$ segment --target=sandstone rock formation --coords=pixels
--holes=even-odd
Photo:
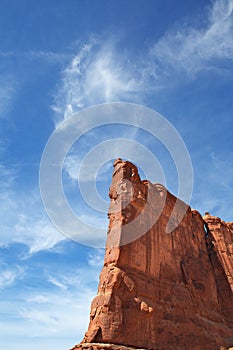
[[[167,350],[171,349],[184,350],[205,350],[226,349],[233,346],[233,223],[227,223],[207,213],[204,217],[171,194],[161,185],[141,180],[134,164],[117,159],[114,164],[113,180],[110,189],[109,227],[104,264],[101,274],[97,295],[92,302],[89,327],[81,344],[77,345],[74,349],[100,350],[105,349],[152,349]]]

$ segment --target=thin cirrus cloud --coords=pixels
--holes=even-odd
[[[12,286],[15,282],[16,280],[21,279],[23,278],[24,272],[24,268],[20,266],[15,266],[11,268],[4,266],[4,263],[2,267],[1,265],[0,280],[0,290]]]
[[[70,63],[63,72],[60,87],[57,93],[54,97],[54,103],[51,107],[58,116],[65,119],[72,115],[79,110],[88,106],[100,103],[120,100],[124,97],[127,100],[134,99],[142,89],[141,83],[135,78],[128,58],[119,54],[116,49],[113,42],[108,41],[108,43],[93,39],[88,43],[83,45],[78,53],[73,58]]]
[[[54,97],[54,102],[52,106],[56,116],[56,122],[60,122],[63,118],[65,119],[81,109],[95,104],[121,100],[139,103],[144,103],[146,93],[165,88],[172,85],[176,85],[182,82],[184,78],[193,79],[197,73],[210,70],[221,74],[225,71],[220,67],[223,60],[231,62],[233,55],[233,0],[216,0],[209,8],[205,8],[203,19],[198,23],[188,25],[184,22],[170,29],[156,42],[152,42],[149,48],[130,57],[127,53],[121,54],[117,48],[116,40],[110,40],[92,39],[80,49],[63,72],[60,86]]]
[[[199,27],[182,25],[173,30],[169,30],[158,42],[153,45],[150,51],[151,57],[155,59],[162,72],[163,68],[167,73],[171,74],[175,72],[185,72],[189,78],[193,78],[197,73],[206,70],[218,70],[219,61],[226,60],[232,60],[233,56],[233,0],[218,0],[213,3],[212,7],[206,10],[207,14],[205,24]]]
[[[67,336],[67,338],[72,339],[72,336],[77,342],[77,339],[82,337],[88,324],[89,305],[95,293],[90,288],[84,288],[81,290],[76,290],[76,293],[70,294],[69,291],[59,289],[54,293],[47,293],[45,298],[49,301],[44,301],[44,297],[37,295],[36,302],[32,301],[21,307],[18,315],[21,319],[22,327],[20,334],[26,336],[24,329],[30,329],[32,337],[39,337],[39,341],[47,336],[54,336],[58,337],[62,334]],[[70,343],[70,347],[75,344]],[[42,302],[38,302],[38,300],[42,300]]]
[[[62,273],[53,274],[48,276],[48,282],[62,291],[70,291],[76,288],[82,289],[83,288],[89,288],[89,284],[94,282],[97,283],[98,281],[98,273],[99,269],[103,264],[103,250],[98,250],[95,252],[88,254],[87,261],[88,267],[76,268],[72,273],[68,272],[66,274]]]
[[[0,247],[6,247],[13,243],[19,243],[24,245],[28,249],[21,258],[27,258],[40,251],[53,249],[57,244],[65,239],[65,237],[55,229],[47,217],[41,205],[39,194],[32,191],[26,198],[19,194],[17,194],[13,188],[12,181],[14,180],[8,179],[9,183],[5,182],[5,188],[2,188],[0,195],[1,202],[4,203],[0,215],[0,226],[1,232]]]
[[[99,271],[100,252],[88,254],[88,266],[85,267],[81,266],[71,272],[70,267],[63,266],[56,271],[47,263],[45,272],[40,270],[39,274],[44,275],[45,279],[42,284],[38,284],[34,288],[32,281],[38,278],[38,270],[31,269],[31,275],[25,274],[20,266],[16,272],[16,267],[12,267],[12,274],[9,273],[10,268],[7,266],[5,275],[0,274],[0,283],[6,287],[12,285],[18,278],[23,279],[24,286],[30,284],[30,288],[19,289],[17,298],[14,291],[10,290],[9,295],[11,300],[1,300],[0,305],[2,316],[0,319],[0,347],[5,348],[5,338],[9,343],[9,338],[13,333],[20,343],[25,336],[27,340],[27,346],[20,348],[30,349],[36,336],[38,342],[42,344],[46,341],[46,346],[42,347],[47,349],[47,338],[59,338],[61,342],[64,342],[64,348],[70,343],[70,347],[80,340],[84,333],[88,325],[89,305],[96,292],[96,285],[98,281]],[[98,265],[93,263],[98,261]],[[59,344],[59,349],[63,347]]]
[[[35,253],[45,250],[51,250],[58,243],[64,240],[66,238],[62,234],[57,231],[54,226],[50,223],[48,218],[44,216],[41,220],[38,216],[31,212],[32,218],[23,214],[20,215],[16,224],[15,225],[14,229],[15,234],[14,239],[15,242],[25,244],[28,248],[28,252],[23,256],[26,258]]]
[[[104,251],[99,249],[99,250],[97,249],[95,253],[90,253],[88,257],[88,262],[89,266],[94,267],[102,267],[103,265]]]
[[[50,276],[48,280],[50,283],[59,288],[62,289],[66,290],[67,288],[67,286],[63,283],[59,281],[55,278]]]
[[[33,335],[36,336],[38,331],[44,335],[50,335],[69,334],[70,338],[75,337],[77,338],[82,336],[84,332],[88,322],[89,304],[95,293],[95,287],[93,287],[93,281],[97,284],[98,276],[97,266],[90,264],[88,269],[86,268],[82,268],[75,270],[72,274],[59,273],[48,276],[48,282],[54,286],[55,290],[54,289],[44,292],[37,288],[35,295],[27,295],[28,304],[18,313],[23,323],[29,326],[34,325]],[[94,259],[98,259],[96,254]],[[60,305],[59,309],[56,305]]]
[[[103,42],[99,39],[93,40],[83,46],[63,72],[60,87],[55,97],[53,108],[56,113],[57,121],[68,117],[76,111],[94,104],[112,101],[122,100],[141,103],[144,97],[144,93],[166,85],[167,77],[174,76],[175,83],[180,82],[176,71],[185,71],[188,78],[192,78],[197,73],[207,69],[217,69],[220,60],[226,60],[230,62],[233,57],[233,19],[232,14],[233,0],[217,0],[206,12],[206,20],[203,26],[180,26],[170,30],[155,43],[151,45],[150,49],[141,56],[134,55],[135,61],[131,63],[126,54],[121,55],[112,41]],[[17,172],[11,170],[11,174],[6,167],[2,166],[0,170],[4,179],[8,176],[8,181],[4,181],[4,188],[1,193],[1,199],[4,204],[4,208],[0,215],[3,235],[1,237],[0,245],[7,245],[13,242],[26,244],[30,255],[42,250],[52,249],[59,242],[65,238],[54,229],[47,219],[35,218],[38,207],[31,202],[31,195],[26,201],[25,208],[22,208],[22,200],[11,188]],[[14,95],[14,89],[10,88],[12,84],[8,83],[0,89],[1,107],[7,110]],[[77,177],[77,162],[70,157],[65,163],[67,172],[72,179]],[[16,218],[15,213],[20,213]],[[31,208],[29,216],[28,208]]]
[[[9,344],[9,338],[13,334],[17,338],[17,342],[21,345],[22,339],[26,338],[27,342],[26,346],[20,348],[30,349],[35,341],[36,336],[37,342],[43,344],[44,341],[46,350],[48,338],[59,338],[60,342],[64,342],[64,349],[69,343],[70,347],[82,337],[88,325],[89,305],[95,293],[95,292],[83,283],[82,288],[77,289],[72,293],[68,290],[59,288],[55,291],[48,291],[44,295],[38,286],[33,295],[31,291],[27,291],[22,295],[18,295],[13,302],[0,302],[3,316],[0,320],[1,329],[0,330],[0,347],[5,348],[4,340],[7,339],[6,344]],[[59,349],[63,347],[59,346]]]
[[[17,167],[9,167],[4,164],[0,164],[0,185],[1,189],[0,194],[0,200],[2,204],[0,214],[0,228],[1,232],[0,243],[0,247],[7,247],[13,243],[19,243],[24,245],[27,247],[27,251],[22,258],[27,258],[40,251],[53,249],[56,244],[64,240],[65,238],[62,234],[57,231],[50,222],[41,205],[40,195],[38,190],[32,190],[27,192],[27,194],[19,192],[16,184],[18,175]]]

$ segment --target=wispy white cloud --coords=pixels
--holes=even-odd
[[[112,167],[112,165],[110,162],[102,165],[104,166],[100,169],[98,168],[97,159],[96,160],[96,164],[94,163],[87,162],[83,165],[81,171],[81,175],[80,172],[80,168],[82,164],[83,158],[83,157],[78,150],[79,149],[76,149],[66,157],[64,164],[64,169],[65,171],[73,182],[76,185],[77,181],[84,182],[88,182],[92,181],[98,177],[99,182],[100,181],[105,179],[106,175]],[[113,154],[115,149],[115,154],[117,154],[116,146],[114,145],[112,146],[113,150]],[[100,152],[96,152],[96,157],[98,157],[99,153]],[[128,137],[131,137],[130,133],[128,133]],[[94,173],[93,171],[94,168]]]
[[[92,38],[88,43],[83,45],[77,54],[73,58],[68,66],[63,72],[62,80],[60,88],[56,96],[54,96],[54,104],[50,107],[62,118],[67,118],[83,108],[88,106],[106,102],[122,100],[130,100],[142,93],[143,88],[140,81],[136,76],[136,70],[129,60],[129,57],[120,53],[116,48],[114,40],[103,41]]]
[[[177,23],[174,27],[169,29],[157,42],[151,44],[149,49],[144,48],[142,52],[138,51],[131,57],[127,51],[119,50],[117,40],[110,40],[92,39],[81,47],[78,53],[72,59],[70,63],[63,72],[60,87],[54,97],[54,102],[51,106],[55,113],[57,122],[72,115],[81,109],[96,104],[117,101],[128,101],[138,103],[144,103],[148,92],[179,84],[185,79],[193,79],[198,72],[209,70],[222,74],[226,68],[222,66],[222,61],[232,63],[233,53],[233,17],[232,13],[233,5],[233,0],[217,0],[203,10],[203,16],[198,23],[191,18],[189,24],[185,21]],[[227,69],[228,76],[231,69]]]
[[[85,266],[81,268],[76,268],[72,271],[67,272],[66,274],[62,273],[57,273],[53,270],[53,275],[48,275],[48,282],[52,284],[60,289],[64,291],[78,290],[82,290],[84,288],[90,288],[87,286],[91,283],[98,283],[99,272],[98,274],[100,268],[103,264],[104,257],[103,250],[97,248],[96,251],[92,253],[89,253],[88,258],[88,265],[90,266]]]
[[[208,12],[205,20],[197,25],[180,24],[174,28],[169,30],[158,42],[154,44],[150,51],[150,54],[157,64],[157,73],[160,79],[165,79],[175,73],[180,73],[185,72],[188,77],[194,77],[199,72],[205,70],[219,70],[223,71],[219,61],[222,60],[228,60],[232,61],[233,57],[233,0],[215,0],[208,9],[203,10]]]
[[[22,214],[18,215],[18,220],[14,227],[14,235],[11,240],[18,243],[22,243],[28,246],[29,248],[28,254],[31,255],[43,250],[49,250],[53,248],[58,243],[66,239],[61,233],[56,230],[56,229],[44,214],[41,220],[35,213],[31,212],[33,216],[31,217],[26,214]],[[43,208],[40,209],[43,210]]]
[[[71,294],[66,291],[62,291],[54,293],[49,293],[45,296],[49,299],[49,303],[39,303],[37,302],[25,303],[25,298],[15,298],[10,305],[6,300],[0,304],[2,315],[0,322],[0,346],[5,349],[9,349],[4,345],[14,346],[16,343],[20,345],[23,339],[27,339],[27,343],[24,348],[21,344],[22,349],[30,349],[29,344],[33,345],[36,337],[36,343],[42,344],[43,348],[47,350],[57,344],[56,349],[61,349],[70,348],[81,341],[88,326],[90,305],[91,301],[95,294],[93,290],[85,288],[83,290],[77,291]],[[49,346],[51,342],[51,347]]]
[[[38,337],[38,341],[41,341],[47,337],[54,338],[60,337],[68,339],[67,348],[79,342],[83,337],[88,325],[89,319],[90,303],[97,291],[97,286],[99,274],[99,266],[93,265],[88,267],[79,268],[71,273],[63,273],[56,271],[49,271],[48,282],[59,288],[55,290],[51,288],[47,289],[45,284],[38,285],[34,288],[27,289],[22,292],[20,291],[16,298],[11,299],[9,303],[8,298],[0,303],[0,309],[5,317],[0,320],[0,339],[6,339],[13,334],[16,337]]]
[[[29,335],[28,330],[30,330],[30,336],[42,339],[46,337],[69,337],[71,342],[72,337],[77,342],[81,340],[88,326],[90,303],[96,292],[88,288],[85,288],[81,290],[77,290],[72,294],[64,290],[60,290],[60,292],[46,294],[49,299],[49,303],[34,303],[26,304],[22,303],[22,307],[18,306],[20,321],[20,326],[17,322],[13,326],[15,331],[20,337]],[[5,332],[5,336],[13,331],[8,332],[5,326],[0,332],[0,334]],[[70,347],[75,344],[70,343]]]
[[[95,137],[91,138],[89,134],[83,135],[81,143],[77,143],[68,154],[64,162],[64,171],[75,184],[79,182],[106,181],[106,177],[110,174],[113,169],[113,160],[118,157],[125,158],[125,154],[127,151],[127,160],[133,159],[139,163],[143,164],[147,163],[145,147],[144,149],[142,145],[139,150],[140,145],[137,144],[137,140],[140,143],[145,144],[147,140],[143,139],[139,129],[127,127],[127,125],[112,125],[106,129],[104,128],[95,131]],[[134,154],[137,148],[137,155]]]
[[[60,232],[59,233],[49,220],[45,213],[41,203],[40,197],[38,191],[30,191],[27,193],[22,194],[17,193],[14,189],[15,172],[11,173],[11,171],[3,167],[2,168],[2,174],[4,175],[0,180],[3,185],[0,194],[1,203],[0,208],[0,229],[1,231],[0,246],[7,246],[13,243],[22,243],[28,248],[28,252],[21,258],[26,258],[40,251],[54,249],[57,243],[58,243],[66,239]]]
[[[36,294],[38,295],[28,297],[27,302],[29,303],[33,303],[40,304],[49,303],[50,301],[49,297],[45,295],[41,294]]]
[[[4,59],[15,58],[19,58],[27,61],[30,60],[36,60],[45,61],[46,63],[55,64],[60,64],[65,62],[69,59],[70,59],[72,55],[71,54],[52,51],[37,50],[19,51],[13,51],[0,50],[0,58]]]
[[[61,289],[62,289],[66,290],[67,288],[67,286],[63,283],[59,281],[55,278],[50,276],[48,280],[50,283]]]
[[[7,267],[3,264],[2,263],[0,274],[0,289],[3,289],[12,286],[17,279],[21,279],[23,277],[24,273],[24,268],[23,268],[19,266],[11,267]]]
[[[90,253],[88,257],[88,265],[92,267],[101,267],[103,266],[104,256],[104,250],[102,249],[97,249],[95,253]]]
[[[5,344],[12,338],[11,347],[16,342],[20,342],[26,338],[28,345],[37,338],[37,342],[46,345],[42,348],[48,349],[51,340],[55,342],[60,339],[59,349],[72,347],[76,343],[80,342],[88,326],[91,301],[96,293],[99,275],[100,264],[91,264],[85,265],[84,262],[77,261],[77,266],[72,269],[70,265],[65,266],[62,263],[61,268],[56,269],[47,262],[44,267],[40,264],[36,268],[35,264],[24,271],[17,267],[11,268],[4,266],[5,272],[0,274],[0,288],[12,285],[18,279],[24,277],[23,283],[27,288],[19,288],[16,294],[14,290],[7,294],[7,289],[0,302],[1,315],[0,320],[0,347],[5,348]],[[99,250],[95,251],[88,257],[92,260],[98,261]],[[35,284],[34,279],[38,282],[38,276],[40,283]],[[26,345],[25,349],[29,349]]]
[[[0,228],[1,232],[0,241],[0,246],[7,246],[12,243],[22,243],[28,247],[28,256],[39,251],[51,249],[59,242],[66,238],[55,229],[48,219],[42,206],[38,189],[34,191],[29,189],[24,192],[20,192],[18,186],[18,182],[20,174],[17,166],[7,164],[10,163],[6,161],[0,163]],[[13,97],[16,89],[12,87],[13,85],[12,79],[6,77],[1,81],[0,90],[0,117],[7,125],[10,123],[7,114],[10,110]],[[9,142],[9,132],[6,139],[4,132],[4,124],[2,122],[0,130],[0,155],[4,156],[6,151],[8,140]]]
[[[56,64],[63,64],[63,63],[68,61],[71,57],[71,54],[59,52],[49,51],[42,51],[44,50],[36,51],[31,50],[28,52],[22,53],[23,56],[28,59],[35,60],[43,60],[47,63],[49,63],[53,65]]]

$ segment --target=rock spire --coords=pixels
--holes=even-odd
[[[202,217],[198,211],[194,210],[167,191],[164,186],[141,180],[136,166],[129,162],[117,159],[114,164],[113,180],[110,189],[109,226],[104,263],[100,276],[98,292],[91,305],[90,320],[89,326],[82,342],[72,349],[79,350],[123,349],[196,350],[218,350],[233,347],[233,223],[227,223],[207,213]],[[182,217],[178,217],[181,210],[186,214]],[[174,230],[168,230],[169,225],[173,225]]]

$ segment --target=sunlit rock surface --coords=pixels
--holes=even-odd
[[[140,180],[137,169],[133,164],[117,159],[114,164],[113,180],[110,189],[109,227],[104,264],[100,277],[98,292],[91,305],[90,320],[88,329],[81,344],[77,345],[74,349],[98,350],[105,349],[157,349],[202,350],[227,349],[233,346],[233,223],[227,223],[207,213],[204,217],[168,192],[162,185]]]

